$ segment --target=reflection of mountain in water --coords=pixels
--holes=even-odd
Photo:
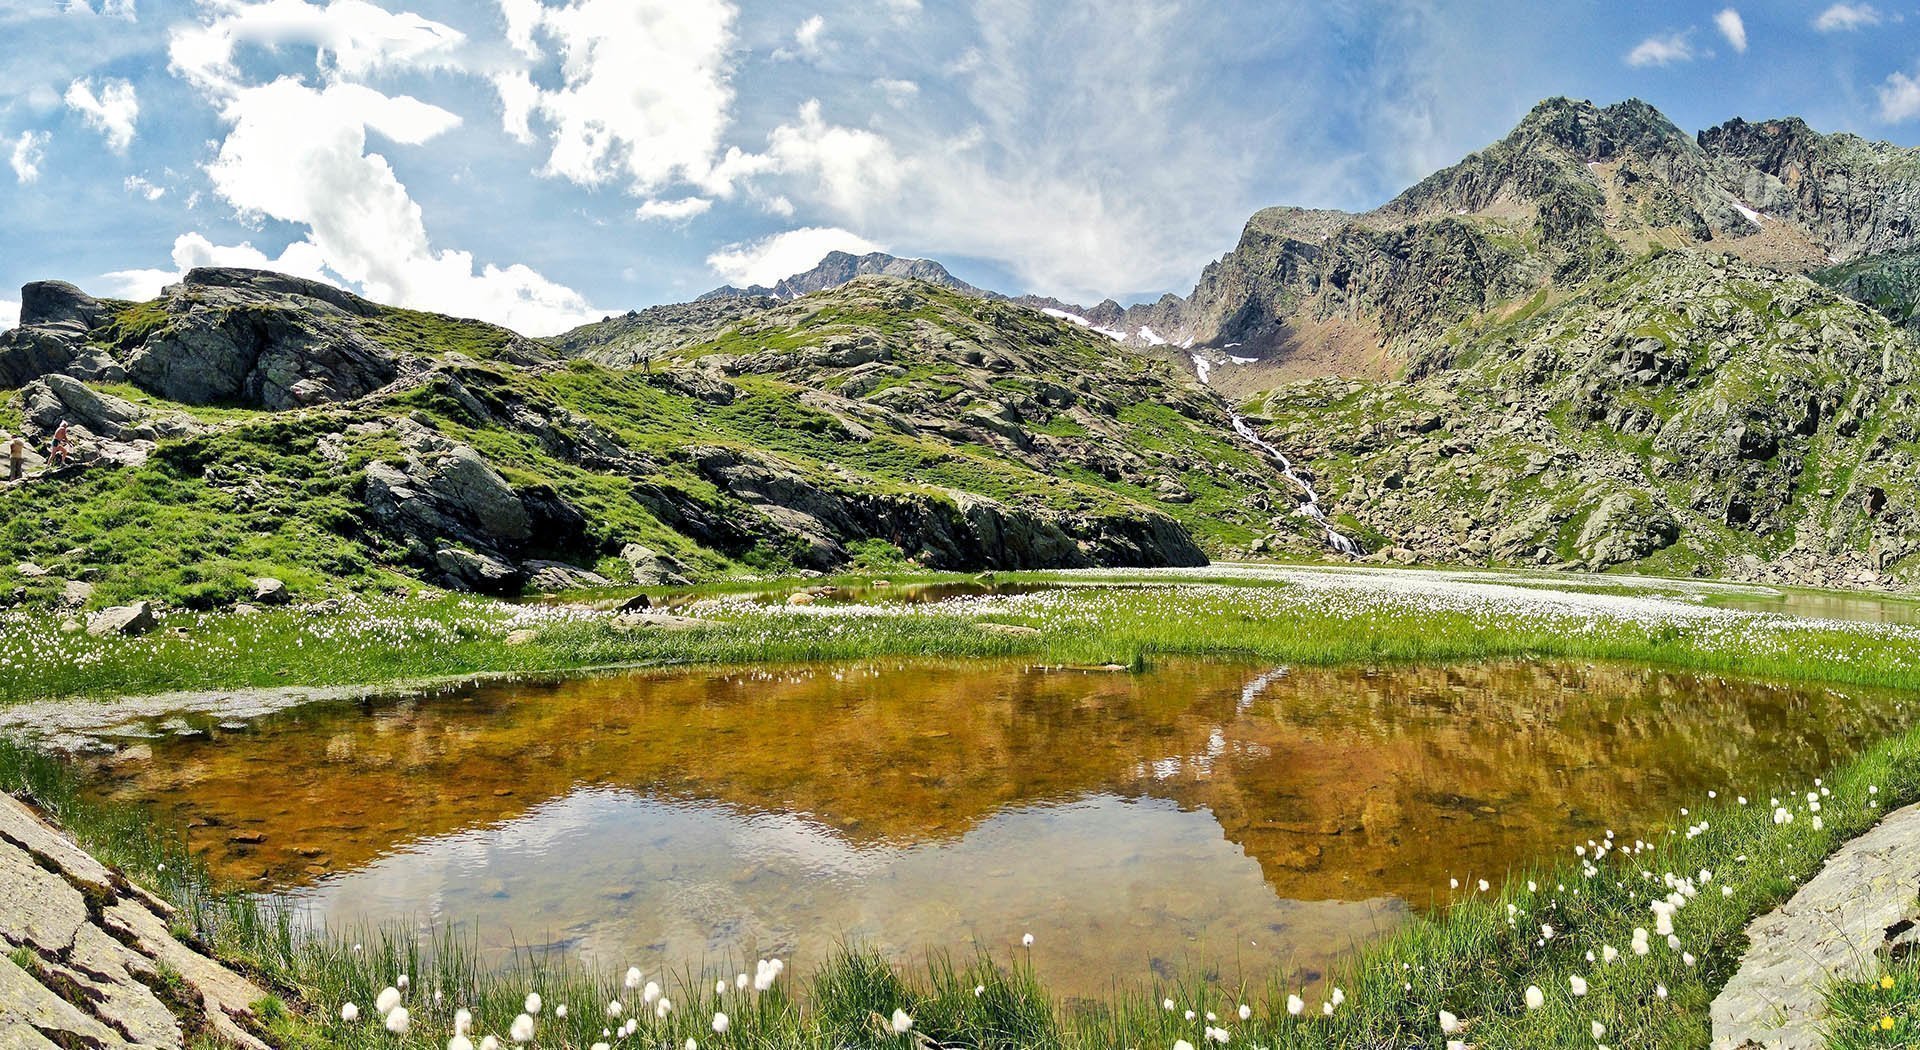
[[[1196,963],[1227,979],[1264,977],[1277,969],[1305,981],[1355,945],[1397,924],[1406,912],[1396,901],[1295,901],[1275,897],[1254,861],[1225,839],[1210,815],[1161,800],[1134,801],[1100,793],[1077,801],[1005,808],[950,839],[917,843],[851,842],[834,829],[794,815],[761,813],[726,804],[654,799],[620,789],[589,787],[538,805],[513,820],[418,842],[292,896],[334,922],[412,920],[461,926],[497,953],[532,944],[565,948],[609,968],[772,955],[818,961],[843,942],[861,943],[905,961],[934,946],[967,958],[980,948],[1003,956],[1024,932],[1036,935],[1035,962],[1053,988],[1067,994],[1099,994],[1115,979],[1190,973]]]
[[[859,848],[951,842],[1006,808],[1103,796],[1161,799],[1207,811],[1259,867],[1278,896],[1299,899],[1399,897],[1424,905],[1449,875],[1497,873],[1608,826],[1628,833],[1715,788],[1765,789],[1787,772],[1810,773],[1901,717],[1890,696],[1774,686],[1633,668],[1524,663],[1435,667],[1295,669],[1277,675],[1226,663],[1172,662],[1143,675],[1044,673],[1004,664],[892,663],[663,674],[481,689],[439,699],[298,709],[217,739],[156,741],[153,760],[111,768],[108,794],[151,801],[182,818],[221,874],[285,885],[351,867],[408,844],[513,818],[583,785],[626,786],[652,798],[723,802],[745,813],[797,816]],[[241,828],[266,833],[260,845],[231,841]]]

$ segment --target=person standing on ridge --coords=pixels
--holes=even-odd
[[[9,480],[20,480],[24,475],[24,462],[26,446],[25,440],[18,434],[7,436],[5,443],[9,467]]]

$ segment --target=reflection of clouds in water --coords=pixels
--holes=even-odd
[[[1099,981],[1147,976],[1144,967],[1185,955],[1232,963],[1242,953],[1300,959],[1320,966],[1372,930],[1389,926],[1405,911],[1396,901],[1300,902],[1277,899],[1254,860],[1228,840],[1210,812],[1096,793],[1070,803],[1008,808],[954,839],[903,846],[856,846],[829,827],[795,814],[751,814],[730,805],[659,800],[620,789],[587,788],[535,807],[515,820],[420,842],[298,895],[331,922],[432,921],[474,925],[491,948],[561,939],[585,956],[611,962],[694,963],[776,950],[818,961],[845,937],[905,959],[931,947],[967,951],[969,942],[998,951],[1034,931],[1042,970],[1070,983],[1077,972]]]

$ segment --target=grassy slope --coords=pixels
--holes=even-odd
[[[354,434],[351,423],[408,416],[480,451],[515,485],[550,484],[588,516],[601,570],[625,578],[614,551],[635,541],[675,555],[705,578],[792,570],[784,538],[767,530],[753,546],[727,551],[704,549],[659,521],[636,494],[637,482],[679,492],[735,521],[753,516],[698,473],[687,452],[693,446],[731,448],[774,461],[817,484],[838,491],[927,493],[955,489],[1066,513],[1123,513],[1149,506],[1174,514],[1215,550],[1250,540],[1261,463],[1205,423],[1166,408],[1153,395],[1179,382],[1164,368],[1064,325],[1008,306],[983,322],[975,300],[914,285],[924,300],[911,311],[856,309],[828,295],[820,309],[791,309],[775,321],[737,327],[657,362],[652,371],[610,369],[584,361],[522,368],[501,358],[528,356],[511,334],[488,325],[390,309],[368,323],[372,335],[397,351],[430,357],[458,370],[469,393],[523,399],[568,431],[570,413],[596,424],[648,460],[652,474],[637,478],[597,472],[555,456],[524,430],[471,414],[435,380],[391,398],[282,413],[171,404],[124,385],[103,389],[158,411],[184,414],[215,428],[210,434],[163,442],[150,463],[134,469],[91,471],[71,481],[22,485],[0,501],[0,586],[23,586],[31,603],[55,599],[60,576],[94,581],[93,607],[158,597],[194,608],[213,608],[246,596],[250,575],[276,575],[303,596],[405,587],[415,572],[400,549],[374,532],[357,498],[367,462],[402,460],[402,450],[390,436]],[[1191,503],[1162,502],[1151,489],[1107,477],[1073,459],[1050,466],[1025,453],[925,433],[857,432],[800,398],[838,380],[831,371],[735,376],[732,403],[715,405],[682,391],[662,372],[715,353],[742,354],[809,346],[834,337],[879,331],[908,373],[893,384],[974,399],[995,389],[962,391],[944,378],[960,374],[959,363],[924,337],[929,329],[954,339],[1046,340],[1052,373],[999,380],[997,394],[1016,398],[1032,380],[1101,383],[1118,371],[1130,374],[1143,395],[1118,407],[1121,444],[1143,455],[1168,454],[1190,462]],[[101,337],[134,342],[166,320],[153,304],[127,304]],[[1071,440],[1079,425],[1067,411],[1027,419],[1031,432]],[[344,462],[322,456],[321,438],[343,434]],[[43,580],[13,574],[21,560],[52,570]],[[1233,464],[1239,474],[1218,475],[1219,463]]]

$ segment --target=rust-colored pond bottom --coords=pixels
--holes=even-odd
[[[1660,822],[1714,790],[1761,795],[1788,776],[1810,776],[1907,719],[1893,695],[1796,688],[1636,668],[1523,662],[1437,667],[1291,669],[1170,661],[1138,674],[1044,670],[1003,662],[884,662],[661,673],[470,689],[432,698],[301,707],[234,729],[159,735],[97,769],[97,795],[145,803],[181,825],[218,875],[298,900],[330,923],[452,923],[502,959],[513,946],[557,946],[603,966],[694,967],[778,954],[804,966],[846,941],[870,945],[905,961],[937,948],[964,958],[981,946],[1004,958],[1027,932],[1039,976],[1061,994],[1094,994],[1178,973],[1309,983],[1344,954],[1444,896],[1448,879],[1498,878],[1611,829],[1628,839],[1665,832]]]

